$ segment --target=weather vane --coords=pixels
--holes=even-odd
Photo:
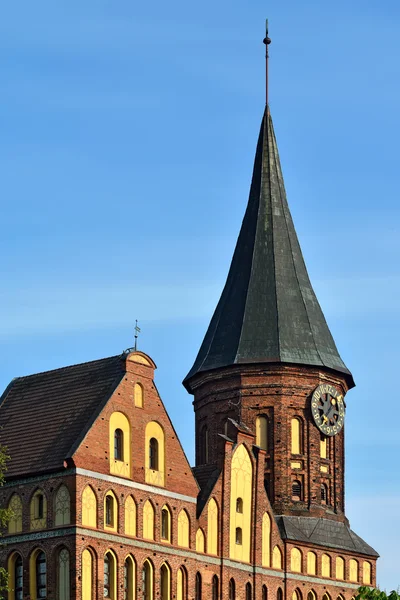
[[[271,45],[271,39],[269,38],[268,31],[268,19],[266,19],[266,35],[263,41],[263,42],[266,46],[266,105],[268,110],[268,91],[269,83],[268,81],[269,77],[268,68],[269,56],[268,47],[270,43]]]
[[[134,350],[137,351],[137,344],[138,336],[141,331],[140,327],[138,325],[138,320],[136,320],[136,324],[134,329],[135,333],[135,337]]]

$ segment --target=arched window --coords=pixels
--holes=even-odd
[[[212,600],[219,600],[219,581],[217,575],[214,575],[212,579]]]
[[[320,454],[321,458],[326,459],[327,459],[328,454],[327,453],[327,437],[321,435],[320,442]]]
[[[302,454],[302,423],[300,419],[296,417],[291,420],[291,450],[292,454]]]
[[[264,416],[259,416],[256,420],[256,445],[262,449],[268,452],[268,419]]]
[[[201,576],[199,572],[196,573],[195,588],[195,600],[202,600],[202,580]]]
[[[105,528],[111,529],[115,531],[117,530],[117,514],[118,516],[117,502],[116,498],[110,490],[105,497],[104,509],[105,517],[104,522]]]
[[[112,413],[109,422],[109,444],[110,470],[111,474],[126,477],[130,477],[131,473],[130,471],[131,439],[131,428],[130,423],[125,414],[117,411],[117,412]]]
[[[345,578],[345,562],[343,558],[341,557],[336,557],[336,579],[339,579],[344,580]]]
[[[144,391],[142,386],[140,383],[136,383],[134,387],[134,402],[136,407],[138,407],[143,408],[144,402]]]
[[[123,435],[123,431],[121,429],[117,428],[114,433],[114,460],[123,461],[124,459]]]
[[[183,508],[178,515],[178,546],[189,548],[189,541],[190,537],[189,530],[189,518],[187,513]]]
[[[316,600],[316,595],[314,591],[312,590],[310,590],[307,595],[307,600]]]
[[[331,598],[329,594],[329,592],[328,594],[327,592],[323,595],[322,600],[331,600]]]
[[[170,542],[171,540],[171,514],[167,506],[162,507],[161,518],[161,540],[166,541]]]
[[[307,574],[314,575],[316,575],[317,557],[315,553],[310,551],[307,555]]]
[[[292,484],[292,500],[295,501],[300,501],[302,498],[302,485],[300,481],[299,480],[295,480]]]
[[[263,585],[262,588],[262,600],[268,600],[268,590],[266,585]]]
[[[242,528],[237,527],[236,530],[235,541],[236,539],[236,544],[241,545],[243,541]]]
[[[149,444],[149,468],[153,470],[158,471],[159,463],[159,453],[158,440],[155,438],[151,438]]]
[[[208,554],[212,554],[217,555],[218,553],[218,507],[216,502],[213,497],[208,504],[208,513],[207,511],[208,519],[207,546],[207,550]]]
[[[22,557],[17,553],[13,553],[8,560],[8,573],[9,577],[8,582],[9,589],[8,596],[9,600],[23,600],[23,564]]]
[[[279,547],[275,546],[273,550],[272,564],[273,568],[282,569],[282,553]]]
[[[116,560],[112,552],[108,551],[105,555],[104,560],[104,598],[106,599],[116,600],[117,592],[117,581]]]
[[[46,528],[47,518],[47,501],[45,496],[42,490],[37,490],[34,494],[31,500],[30,511],[31,522],[30,525],[31,530],[36,530]]]
[[[204,533],[201,528],[198,528],[197,532],[196,533],[196,551],[202,553],[206,552],[205,551],[205,537]]]
[[[97,524],[97,501],[94,492],[90,486],[86,486],[83,491],[82,496],[82,525],[91,527],[95,528]]]
[[[203,425],[200,431],[199,442],[199,464],[207,464],[209,460],[209,437],[207,425]]]
[[[263,516],[262,525],[262,565],[266,567],[270,567],[271,542],[271,519],[268,513],[266,511]]]
[[[58,600],[70,600],[70,556],[69,552],[65,547],[59,552],[58,559]]]
[[[153,569],[152,565],[150,561],[146,560],[143,565],[142,574],[142,600],[154,600],[153,587]]]
[[[236,512],[240,514],[244,513],[243,512],[243,502],[242,498],[237,498],[236,503]]]
[[[153,485],[164,486],[165,482],[165,437],[164,432],[160,424],[152,420],[151,422],[147,423],[145,432],[146,454],[146,465],[145,482]]]
[[[136,505],[134,500],[131,496],[127,496],[125,503],[125,508],[124,512],[125,518],[125,534],[131,536],[136,536]]]
[[[322,572],[322,576],[329,577],[331,577],[331,561],[330,557],[326,554],[322,554],[322,566],[321,570]]]
[[[291,570],[294,572],[301,573],[302,567],[302,556],[300,550],[297,548],[292,548],[291,553]]]
[[[70,524],[71,520],[70,509],[70,494],[68,489],[65,485],[61,485],[58,489],[55,498],[55,525],[57,526]]]
[[[143,538],[147,539],[154,540],[154,510],[153,506],[148,499],[143,506]]]
[[[93,561],[91,552],[89,550],[85,549],[82,554],[82,600],[92,600],[92,596],[93,568]]]
[[[363,564],[363,584],[367,585],[371,585],[372,581],[371,580],[371,563],[364,561]]]
[[[43,551],[39,551],[36,557],[36,593],[36,598],[44,599],[47,598],[47,566],[46,557]]]
[[[11,517],[8,523],[8,533],[18,533],[22,532],[22,502],[20,496],[17,494],[13,494],[10,499],[8,504],[8,508],[11,512]]]
[[[236,600],[236,590],[235,581],[232,577],[229,582],[229,600]]]
[[[278,588],[277,593],[277,600],[283,600],[283,592],[281,588]]]
[[[352,582],[358,582],[358,563],[355,559],[351,559],[349,562],[349,580]]]
[[[252,587],[250,582],[246,583],[246,589],[245,587],[246,595],[245,593],[246,600],[252,600]]]
[[[301,594],[299,590],[297,588],[295,591],[294,589],[292,596],[292,600],[301,600]]]
[[[136,600],[136,589],[135,591],[136,583],[136,566],[134,561],[132,557],[128,556],[125,561],[124,566],[124,600]]]
[[[188,594],[187,585],[187,573],[185,568],[183,567],[182,567],[178,570],[177,575],[177,600],[187,600],[187,592]]]
[[[327,484],[321,484],[321,503],[323,504],[327,504],[328,500],[328,489],[326,485]]]
[[[161,566],[160,573],[160,580],[161,600],[171,600],[171,575],[169,566],[165,563]]]

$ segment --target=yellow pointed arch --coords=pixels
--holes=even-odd
[[[219,511],[218,506],[214,498],[211,498],[208,504],[207,515],[208,526],[207,529],[207,553],[217,555],[218,553],[218,534]]]
[[[81,568],[81,586],[82,592],[81,594],[82,600],[92,600],[93,586],[93,556],[91,551],[87,548],[82,551]]]
[[[166,503],[162,508],[161,513],[161,534],[160,536],[162,541],[171,543],[172,529],[172,514],[169,507]],[[178,522],[178,537],[179,535],[179,520]]]
[[[124,512],[124,530],[125,534],[132,537],[136,537],[137,509],[136,504],[131,494],[125,499]]]
[[[337,557],[336,558],[336,564],[335,575],[336,579],[344,580],[345,578],[345,562],[343,558],[339,556]]]
[[[97,524],[97,499],[95,494],[91,486],[87,485],[84,489],[82,493],[82,525],[90,527],[96,528]]]
[[[188,586],[187,582],[188,578],[186,570],[184,566],[180,567],[177,573],[177,590],[176,599],[179,600],[186,600],[187,598],[187,590]]]
[[[154,527],[155,511],[153,505],[148,499],[143,506],[143,538],[151,540],[154,540]]]
[[[307,595],[307,600],[317,600],[317,597],[315,592],[313,591],[315,590],[309,590],[309,591]]]
[[[112,600],[117,600],[118,580],[118,567],[116,554],[112,550],[108,549],[104,555],[104,570],[106,567],[106,561],[108,564],[108,568],[109,570],[108,575],[108,579],[109,593],[106,597]]]
[[[143,597],[150,600],[154,600],[154,567],[152,563],[149,559],[146,559],[143,564],[142,571],[142,585]]]
[[[43,490],[39,488],[33,493],[30,503],[30,529],[33,530],[44,529],[47,525],[47,498]]]
[[[163,562],[160,568],[160,586],[161,596],[162,600],[171,600],[171,568],[167,562]]]
[[[126,415],[121,412],[116,411],[111,415],[109,423],[109,440],[110,472],[113,474],[125,477],[130,477],[131,473],[130,464],[131,442],[131,428],[130,423]],[[119,449],[120,455],[116,455],[115,440],[115,436],[118,429],[122,434],[122,441],[121,448]]]
[[[7,569],[9,577],[8,580],[8,600],[15,600],[16,596],[16,590],[21,591],[24,586],[24,578],[23,561],[22,556],[19,552],[15,551],[10,554],[7,563]]]
[[[273,568],[280,569],[284,568],[283,567],[283,561],[282,552],[278,546],[275,546],[273,550],[272,559],[272,564]]]
[[[262,566],[266,567],[270,567],[271,559],[271,517],[266,511],[263,516],[262,525]]]
[[[163,429],[159,423],[155,421],[151,421],[146,424],[145,435],[145,481],[150,484],[164,487],[165,483],[165,435]]]
[[[190,530],[189,517],[185,509],[182,509],[178,516],[178,546],[189,548]]]
[[[244,444],[240,444],[236,449],[233,455],[231,465],[230,517],[230,558],[247,562],[250,561],[251,518],[252,500],[253,465],[248,451]],[[241,513],[238,509],[238,499],[240,501]],[[238,530],[241,530],[241,535],[238,535]]]
[[[20,496],[16,493],[13,493],[8,503],[8,508],[11,512],[11,516],[8,525],[8,533],[13,534],[22,532],[22,514],[23,510],[22,503]]]
[[[205,535],[202,529],[200,527],[197,529],[196,536],[196,551],[200,553],[205,553]]]
[[[317,573],[317,556],[314,552],[310,551],[307,554],[307,574],[314,575],[318,574]]]
[[[118,501],[116,496],[112,490],[108,490],[104,497],[104,528],[108,530],[114,531],[118,531],[118,518],[119,508]]]
[[[127,600],[136,600],[136,562],[132,555],[130,554],[125,557],[124,566],[124,595]]]
[[[303,572],[302,571],[302,555],[301,551],[297,548],[292,548],[290,557],[291,559],[291,571],[299,573]]]

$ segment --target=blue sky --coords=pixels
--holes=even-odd
[[[89,0],[81,2],[26,1],[4,3],[0,10],[1,94],[0,129],[1,201],[0,270],[0,385],[3,389],[12,377],[115,354],[132,345],[135,318],[143,328],[139,346],[159,364],[156,382],[189,457],[193,461],[193,401],[180,384],[192,364],[223,286],[247,200],[256,141],[264,102],[264,18],[269,16],[271,37],[270,100],[291,209],[310,275],[343,359],[352,371],[358,386],[347,396],[347,512],[353,528],[381,553],[378,576],[379,585],[391,589],[400,585],[398,542],[400,535],[400,441],[397,421],[400,317],[398,146],[400,130],[400,4],[392,0],[325,3],[317,0],[276,2],[203,1],[200,5],[176,0],[167,3]]]

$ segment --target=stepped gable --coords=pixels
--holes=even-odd
[[[350,551],[369,556],[379,557],[378,553],[344,523],[322,518],[283,516],[275,516],[282,538],[288,540],[313,544],[324,547],[331,548],[337,548],[343,550]]]
[[[349,386],[354,387],[352,375],[341,359],[311,284],[288,206],[275,136],[271,116],[266,108],[260,131],[248,204],[224,289],[195,362],[183,384],[191,392],[191,381],[196,374],[239,364],[270,363],[290,363],[327,368],[345,375]]]
[[[65,460],[70,457],[72,448],[83,437],[93,421],[124,376],[125,370],[125,362],[121,356],[112,357],[14,379],[6,389],[0,400],[0,426],[6,434],[6,439],[0,429],[0,438],[4,439],[11,459],[8,464],[7,479],[18,476],[55,471],[63,468]]]

